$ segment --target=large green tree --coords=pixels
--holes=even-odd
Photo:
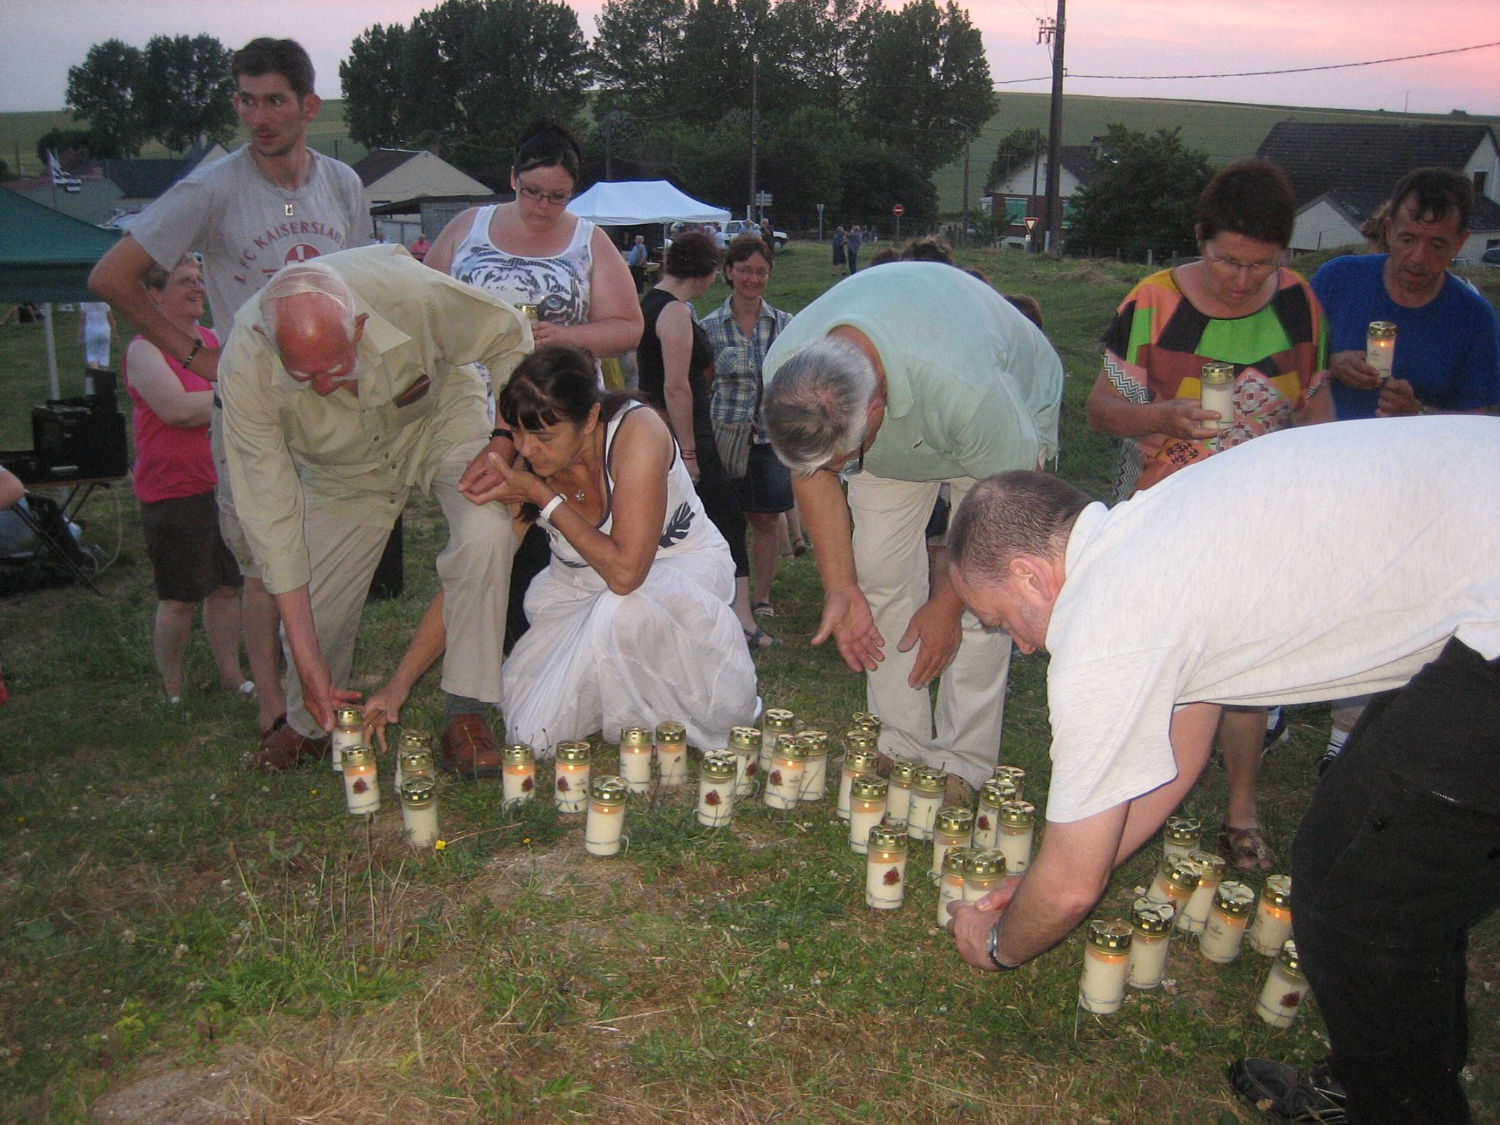
[[[880,6],[878,0],[783,0],[774,7],[772,22],[775,49],[781,75],[794,94],[793,108],[812,107],[828,110],[847,120],[852,117],[857,107],[857,96]]]
[[[593,73],[600,92],[601,105],[636,118],[672,117],[675,113],[665,76],[680,63],[688,9],[688,0],[609,0],[596,18],[596,33],[592,57]]]
[[[236,119],[232,103],[234,81],[230,72],[231,52],[213,36],[202,34],[195,36],[155,36],[146,44],[135,99],[142,126],[172,152],[183,152],[202,138],[227,145],[233,137]]]
[[[1159,257],[1191,252],[1195,246],[1193,226],[1196,203],[1211,176],[1207,155],[1184,144],[1178,128],[1147,134],[1114,123],[1096,143],[1094,179],[1075,196],[1073,220],[1065,241],[1069,254],[1120,255],[1135,259],[1143,258],[1149,249]]]
[[[899,151],[907,152],[924,176],[955,158],[962,150],[965,136],[963,124],[976,131],[994,112],[995,102],[990,73],[979,31],[952,0],[941,7],[933,0],[913,0],[898,11],[876,13],[867,63],[859,94],[862,119],[868,131]]]
[[[88,120],[94,139],[93,151],[97,155],[136,156],[149,134],[136,102],[142,71],[142,51],[116,38],[92,45],[82,64],[68,68],[66,102],[76,120]]]
[[[429,146],[479,178],[503,181],[516,141],[530,119],[543,116],[566,120],[580,110],[589,78],[587,47],[573,9],[558,0],[447,0],[418,15],[409,29],[374,27],[361,36],[340,74],[359,132],[356,139],[368,145]]]

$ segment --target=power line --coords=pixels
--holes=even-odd
[[[1253,71],[1179,75],[1143,75],[1087,74],[1068,72],[1067,77],[1073,78],[1113,80],[1195,80],[1232,77],[1267,76],[1327,71],[1438,57],[1500,46],[1500,41],[1394,57],[1338,64]]]

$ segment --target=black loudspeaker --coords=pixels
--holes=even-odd
[[[53,401],[32,407],[33,452],[41,469],[53,480],[116,478],[126,476],[129,466],[124,417],[115,406],[115,397],[112,386],[107,393]]]

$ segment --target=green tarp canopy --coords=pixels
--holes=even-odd
[[[93,300],[85,285],[91,268],[118,239],[120,234],[85,223],[32,201],[8,189],[0,188],[0,303],[45,302],[76,302]]]

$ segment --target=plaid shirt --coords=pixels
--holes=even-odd
[[[752,338],[747,338],[736,320],[729,298],[717,309],[702,319],[701,323],[716,351],[716,368],[710,408],[713,420],[722,423],[749,421],[756,408],[765,356],[776,336],[792,318],[790,314],[772,307],[762,299],[759,315]],[[755,417],[754,441],[758,444],[769,443],[762,414]]]

